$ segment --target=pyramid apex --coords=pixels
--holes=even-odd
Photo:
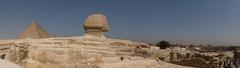
[[[19,37],[21,39],[30,38],[35,39],[44,38],[48,38],[49,36],[47,32],[38,24],[36,20],[33,20],[31,25],[29,26],[28,27]]]
[[[37,21],[35,20],[33,20],[32,23],[37,23]]]
[[[33,19],[32,24],[37,24],[38,26],[38,23],[35,19],[34,21]]]

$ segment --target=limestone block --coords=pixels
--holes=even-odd
[[[102,63],[102,59],[101,54],[103,53],[96,53],[89,51],[86,49],[66,47],[47,47],[35,46],[31,46],[28,55],[29,56],[28,60],[26,64],[26,68],[87,68],[98,67],[98,64]]]
[[[0,59],[0,65],[1,67],[0,68],[21,68],[21,67],[13,63],[5,61]]]
[[[159,68],[157,61],[150,59],[140,59],[136,60],[126,60],[113,63],[114,62],[108,63],[107,62],[100,65],[99,67],[102,68]]]

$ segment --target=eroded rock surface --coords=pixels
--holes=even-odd
[[[181,66],[168,63],[161,61],[155,61],[157,60],[151,58],[151,55],[149,55],[149,51],[146,51],[149,49],[149,45],[144,43],[139,43],[126,40],[113,39],[109,39],[101,38],[93,36],[83,36],[79,37],[69,37],[57,38],[35,39],[30,39],[12,40],[8,40],[3,43],[1,43],[2,49],[6,49],[5,51],[1,50],[3,54],[6,54],[4,60],[10,61],[16,64],[20,65],[24,68],[182,68],[186,68],[185,66]]]
[[[157,68],[159,67],[159,63],[157,61],[141,56],[142,53],[136,53],[137,50],[139,50],[138,47],[147,46],[147,44],[142,43],[138,43],[125,40],[112,39],[108,39],[100,38],[92,36],[83,36],[81,37],[74,37],[58,38],[36,39],[27,39],[8,41],[8,42],[12,44],[5,44],[9,46],[9,47],[8,51],[4,53],[6,53],[5,60],[7,60],[20,65],[25,68],[124,68],[122,67],[129,68]]]

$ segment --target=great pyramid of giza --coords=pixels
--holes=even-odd
[[[22,39],[28,38],[35,39],[44,38],[48,38],[49,36],[48,32],[47,32],[35,21],[33,21],[31,25],[17,38]]]

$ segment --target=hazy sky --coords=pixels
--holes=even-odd
[[[240,0],[0,0],[0,39],[7,39],[14,38],[20,33],[35,19],[51,34],[59,36],[79,36],[84,34],[83,25],[85,18],[89,15],[95,12],[100,12],[108,16],[110,27],[110,31],[106,33],[107,37],[126,39],[137,41],[151,42],[155,42],[160,40],[181,41],[233,41],[240,41]]]

